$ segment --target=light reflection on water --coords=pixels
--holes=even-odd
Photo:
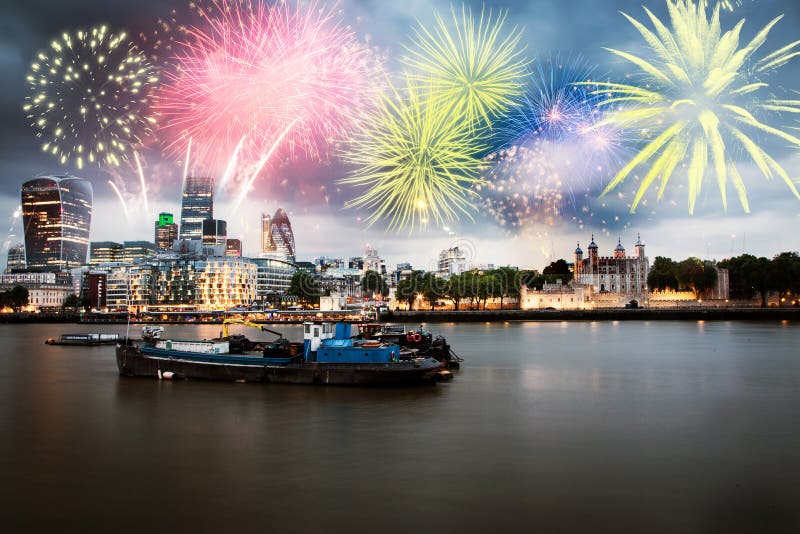
[[[800,324],[781,322],[557,322],[425,325],[444,335],[467,362],[452,383],[413,389],[372,389],[159,381],[118,377],[112,348],[45,347],[43,340],[65,332],[104,331],[125,333],[125,326],[38,325],[0,326],[0,393],[0,481],[0,499],[13,514],[11,531],[85,526],[124,517],[130,530],[175,528],[214,531],[238,528],[285,531],[446,531],[529,530],[533,523],[542,531],[598,530],[763,532],[772,529],[798,530],[796,473],[800,471],[800,425],[796,424],[800,393]],[[170,337],[213,337],[219,326],[167,326]],[[299,326],[276,327],[294,341],[302,337]],[[246,331],[250,336],[268,339],[268,334]]]

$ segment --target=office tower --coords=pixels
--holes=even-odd
[[[9,248],[8,252],[7,261],[6,273],[10,273],[22,271],[26,269],[25,258],[25,253],[24,244],[20,243]]]
[[[180,240],[202,240],[202,225],[204,220],[213,219],[213,180],[209,177],[186,177],[182,200],[180,228]]]
[[[145,261],[154,257],[155,253],[155,248],[154,243],[146,241],[127,241],[123,242],[124,250],[123,258],[126,263],[136,263]]]
[[[224,248],[227,238],[227,224],[225,220],[207,219],[202,222],[202,245],[205,247],[210,247],[222,245]]]
[[[156,252],[162,252],[172,250],[175,242],[178,238],[178,225],[174,223],[174,218],[172,213],[160,213],[158,219],[155,223],[155,246]]]
[[[55,271],[77,267],[85,263],[87,258],[92,211],[93,192],[90,182],[83,179],[66,175],[38,177],[23,183],[21,193],[27,269],[35,271]]]
[[[92,265],[97,265],[103,263],[116,262],[120,262],[124,261],[124,247],[121,243],[109,241],[97,241],[90,243],[89,263]]]
[[[280,207],[275,213],[272,218],[270,226],[270,232],[271,246],[274,247],[272,253],[290,262],[294,262],[296,258],[295,254],[295,242],[291,225],[287,213]]]

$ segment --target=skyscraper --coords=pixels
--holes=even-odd
[[[272,251],[270,252],[292,263],[296,261],[295,248],[295,242],[291,225],[287,214],[281,207],[275,213],[272,218],[270,226],[270,236]]]
[[[210,247],[222,245],[223,247],[226,245],[227,233],[227,224],[225,220],[209,219],[205,219],[202,223],[202,243],[204,247]]]
[[[173,214],[169,213],[160,213],[158,219],[155,223],[155,246],[156,252],[162,252],[172,250],[174,243],[178,238],[178,226],[174,222]]]
[[[25,253],[24,244],[20,243],[10,247],[8,251],[6,273],[12,273],[26,269],[25,258]]]
[[[271,219],[269,215],[262,213],[261,218],[261,253],[264,254],[275,252],[275,248],[271,238]]]
[[[188,176],[186,180],[182,200],[180,239],[187,240],[202,240],[202,225],[204,220],[213,218],[213,179],[209,177],[196,177]]]
[[[37,177],[22,184],[21,194],[27,268],[34,271],[55,271],[77,267],[85,263],[88,250],[92,211],[93,192],[90,181],[67,175]]]

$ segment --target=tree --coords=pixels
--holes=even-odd
[[[378,271],[367,270],[361,280],[361,288],[364,293],[371,294],[379,294],[384,297],[389,296],[389,289],[385,279]]]
[[[509,267],[500,267],[492,272],[496,279],[497,289],[496,293],[500,300],[500,309],[503,310],[503,302],[505,298],[519,298],[521,285],[520,278],[520,270]]]
[[[678,263],[676,267],[676,275],[679,285],[692,290],[696,298],[699,298],[703,292],[713,287],[717,278],[716,269],[709,263],[701,260],[695,257],[691,257]]]
[[[677,263],[669,258],[658,256],[655,259],[647,278],[647,283],[650,290],[656,290],[663,291],[667,289],[677,290],[679,286],[677,275]]]
[[[425,273],[422,278],[422,295],[428,302],[431,310],[433,310],[438,299],[446,295],[447,282],[443,279],[438,277],[432,273]]]
[[[397,286],[396,297],[400,302],[406,302],[409,306],[409,310],[413,310],[414,303],[421,292],[423,287],[423,271],[413,271],[410,276],[399,281]]]
[[[770,260],[764,257],[758,258],[749,254],[742,255],[720,262],[720,266],[729,269],[730,285],[730,291],[732,298],[750,300],[757,294],[761,296],[761,307],[767,306],[767,294],[775,285],[772,279],[772,266]]]
[[[451,275],[446,286],[446,296],[453,302],[454,308],[457,312],[459,309],[460,301],[464,298],[465,292],[463,286],[465,278],[463,275]]]
[[[569,269],[567,262],[563,258],[551,263],[543,270],[542,274],[547,275],[552,275],[552,280],[561,279],[563,284],[567,284],[572,280],[574,275]]]
[[[9,291],[9,303],[16,313],[22,308],[28,305],[29,301],[29,292],[27,288],[20,285],[16,285]]]
[[[74,294],[69,294],[65,299],[62,304],[62,309],[66,310],[77,311],[81,306],[82,302],[78,295]]]
[[[787,295],[796,295],[800,293],[800,255],[796,252],[784,252],[775,256],[771,263],[770,270],[773,289],[778,292],[779,304],[783,303]],[[786,299],[791,301],[793,299]]]
[[[291,280],[289,290],[290,294],[296,296],[298,300],[302,305],[306,306],[319,303],[321,292],[318,282],[308,273],[304,271],[296,271]]]

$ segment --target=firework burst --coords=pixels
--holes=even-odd
[[[29,91],[23,107],[38,137],[43,138],[42,150],[58,158],[63,165],[71,161],[80,169],[87,163],[104,163],[115,166],[127,159],[156,121],[149,113],[151,88],[157,80],[153,67],[136,47],[128,41],[125,32],[114,34],[105,25],[89,29],[66,32],[51,42],[49,48],[38,53],[27,76]]]
[[[519,106],[509,112],[507,117],[495,125],[493,139],[500,148],[484,159],[483,176],[486,182],[475,189],[483,197],[485,210],[500,226],[516,232],[530,225],[553,224],[571,219],[579,225],[594,212],[591,201],[601,190],[626,150],[627,142],[619,128],[602,123],[606,112],[600,105],[604,97],[595,94],[591,85],[578,85],[593,78],[596,68],[580,57],[563,57],[556,55],[536,59]],[[610,207],[604,206],[603,211],[613,211]]]
[[[689,210],[692,214],[706,174],[715,175],[723,205],[727,209],[727,183],[732,184],[745,211],[750,212],[746,188],[732,154],[745,153],[766,178],[779,176],[799,199],[800,195],[785,169],[759,144],[752,133],[766,135],[800,147],[800,139],[755,117],[762,113],[777,112],[800,113],[800,100],[764,100],[757,97],[768,85],[758,77],[782,66],[798,54],[799,40],[755,60],[753,56],[764,44],[771,29],[782,17],[775,18],[742,47],[739,42],[744,19],[728,32],[721,31],[720,6],[716,5],[709,19],[704,1],[699,4],[692,0],[667,0],[671,29],[644,7],[655,31],[626,15],[643,37],[652,53],[652,57],[642,57],[609,48],[612,53],[636,65],[643,75],[640,85],[598,83],[597,93],[607,96],[606,103],[619,103],[627,107],[609,115],[606,123],[646,132],[644,146],[610,181],[602,194],[610,192],[639,167],[649,163],[649,168],[641,181],[631,207],[633,212],[649,188],[660,178],[658,198],[662,197],[667,183],[679,167],[686,166]]]
[[[450,112],[449,104],[441,101],[423,99],[418,88],[410,80],[405,94],[393,93],[384,97],[375,111],[364,119],[360,133],[349,142],[344,153],[344,160],[357,166],[354,174],[340,182],[367,188],[363,195],[347,203],[345,207],[366,209],[371,213],[367,220],[370,225],[380,220],[387,221],[389,229],[398,229],[424,227],[432,220],[441,225],[461,215],[470,216],[475,193],[470,189],[480,181],[478,173],[481,162],[475,155],[485,151],[482,140],[462,118]]]
[[[181,154],[192,139],[193,163],[214,172],[226,169],[225,176],[240,174],[259,165],[264,154],[273,148],[274,141],[292,124],[292,129],[285,135],[284,144],[289,150],[322,157],[328,145],[347,136],[354,118],[372,100],[369,96],[378,66],[374,54],[357,40],[354,32],[341,24],[332,8],[323,8],[313,2],[304,7],[287,1],[269,5],[241,0],[216,0],[200,12],[205,23],[187,29],[186,43],[174,56],[179,67],[166,75],[168,83],[160,95],[157,105],[169,142],[167,149],[175,154]]]
[[[435,25],[430,29],[421,25],[414,30],[411,46],[406,47],[408,54],[402,61],[410,70],[409,74],[419,87],[425,91],[427,98],[440,101],[436,106],[445,106],[464,117],[468,124],[474,127],[479,124],[490,125],[493,118],[501,115],[516,103],[516,98],[522,94],[527,62],[523,56],[523,49],[520,45],[522,31],[514,28],[504,36],[505,12],[496,17],[482,10],[477,20],[469,9],[462,6],[461,17],[451,8],[452,26],[435,12]]]

